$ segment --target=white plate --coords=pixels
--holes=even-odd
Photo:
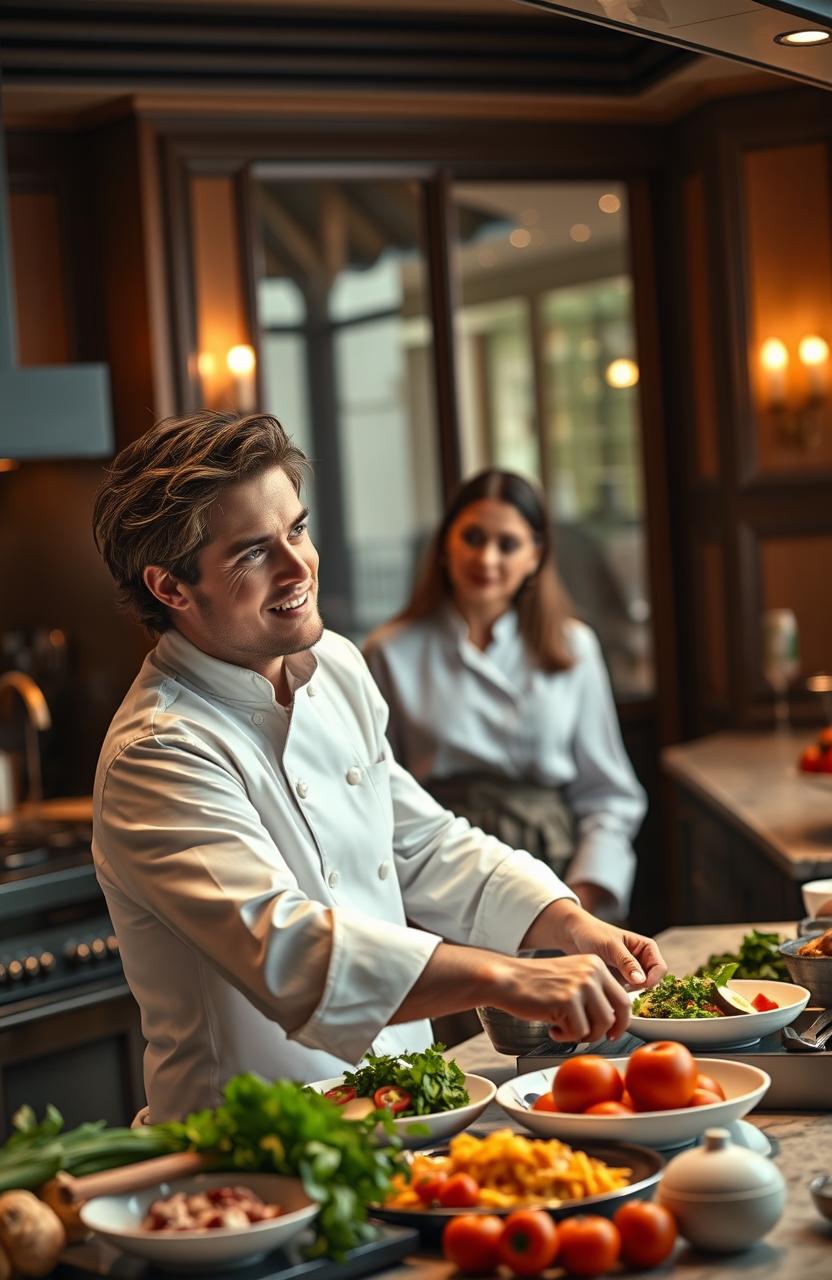
[[[628,1029],[631,1034],[646,1041],[667,1040],[678,1041],[690,1048],[704,1050],[748,1045],[757,1042],[760,1038],[777,1032],[797,1018],[809,1001],[810,993],[806,988],[792,983],[769,980],[748,980],[732,979],[726,986],[752,1002],[757,995],[762,994],[779,1005],[777,1009],[749,1014],[728,1015],[717,1018],[691,1019],[661,1018],[632,1016]],[[631,1000],[637,998],[638,993],[632,993]]]
[[[440,1141],[459,1132],[472,1123],[485,1109],[496,1095],[496,1086],[490,1081],[478,1075],[466,1074],[463,1079],[470,1098],[469,1104],[449,1111],[439,1112],[423,1116],[394,1119],[394,1128],[404,1147],[408,1149],[413,1149]],[[343,1082],[343,1075],[329,1079],[312,1083],[309,1087],[323,1093]],[[407,1131],[416,1124],[427,1129],[426,1133],[416,1134]]]
[[[696,1058],[698,1072],[711,1076],[721,1085],[727,1100],[705,1106],[618,1116],[591,1116],[567,1113],[532,1111],[524,1099],[525,1095],[538,1095],[551,1089],[553,1079],[559,1067],[522,1075],[503,1084],[497,1091],[496,1101],[509,1116],[539,1136],[558,1138],[571,1143],[586,1141],[622,1141],[660,1149],[676,1146],[698,1139],[708,1127],[728,1125],[750,1112],[765,1094],[771,1083],[769,1075],[758,1067],[721,1059]],[[624,1075],[629,1057],[607,1059]]]
[[[119,1249],[148,1260],[161,1269],[173,1271],[211,1270],[249,1263],[288,1243],[312,1223],[319,1210],[319,1204],[308,1197],[299,1179],[270,1174],[249,1173],[237,1170],[178,1179],[149,1188],[119,1195],[97,1197],[87,1202],[80,1210],[80,1218],[87,1227]],[[188,1194],[228,1185],[246,1186],[267,1203],[278,1203],[286,1210],[280,1217],[243,1228],[194,1231],[175,1233],[142,1230],[140,1225],[150,1205],[156,1200],[181,1191]]]

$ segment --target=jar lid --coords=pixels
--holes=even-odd
[[[703,1145],[674,1157],[668,1164],[663,1177],[663,1187],[684,1195],[698,1196],[720,1194],[754,1193],[783,1185],[782,1175],[773,1163],[764,1156],[732,1143],[729,1131],[723,1128],[713,1128],[705,1131]]]

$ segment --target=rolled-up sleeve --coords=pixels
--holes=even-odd
[[[631,843],[646,812],[646,796],[636,778],[624,748],[606,668],[596,638],[584,628],[580,669],[581,687],[579,702],[580,708],[573,745],[576,775],[566,788],[566,794],[576,820],[577,846],[566,877],[569,884],[592,883],[607,891],[614,901],[616,914],[626,915],[635,874],[636,862]]]
[[[266,1016],[303,1044],[357,1062],[408,994],[441,938],[311,899],[302,890],[247,795],[241,778],[204,744],[181,737],[166,739],[154,736],[134,741],[121,751],[109,769],[101,791],[98,836],[101,856],[129,896],[197,951]]]

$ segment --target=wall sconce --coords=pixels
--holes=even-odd
[[[779,436],[784,444],[803,449],[816,446],[819,441],[822,428],[822,413],[828,398],[830,352],[828,343],[819,335],[806,335],[800,341],[798,348],[798,359],[805,372],[805,394],[789,394],[789,377],[790,355],[786,346],[779,338],[769,338],[762,345],[760,352],[764,406],[777,419]]]
[[[233,408],[242,415],[255,411],[257,400],[256,365],[256,353],[250,344],[236,344],[227,351],[224,363],[220,362],[213,351],[201,351],[196,357],[195,362],[203,403],[210,408]]]

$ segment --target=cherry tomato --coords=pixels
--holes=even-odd
[[[559,1234],[553,1219],[545,1211],[537,1209],[516,1210],[506,1219],[499,1250],[501,1260],[509,1266],[516,1276],[527,1276],[536,1275],[549,1266],[557,1255],[559,1244]]]
[[[621,1244],[619,1232],[616,1226],[608,1219],[592,1215],[581,1215],[562,1220],[559,1224],[559,1264],[570,1274],[578,1276],[598,1276],[611,1269],[619,1257]]]
[[[484,1275],[494,1271],[500,1260],[500,1244],[505,1226],[501,1218],[493,1215],[460,1215],[451,1219],[444,1228],[442,1236],[442,1249],[445,1257],[464,1273]]]
[[[337,1105],[343,1105],[350,1101],[356,1097],[356,1090],[352,1085],[341,1084],[326,1091],[324,1095],[327,1099]]]
[[[696,1090],[704,1090],[716,1094],[721,1100],[725,1100],[725,1095],[723,1087],[718,1083],[714,1077],[702,1073],[698,1073],[696,1079]]]
[[[377,1089],[373,1096],[374,1103],[377,1108],[389,1110],[394,1115],[407,1109],[411,1103],[411,1094],[395,1085],[386,1085]]]
[[[686,1107],[696,1086],[697,1069],[693,1058],[686,1046],[670,1041],[657,1041],[644,1046],[633,1053],[628,1064],[626,1074],[626,1086],[638,1109],[661,1110],[682,1108]]]
[[[777,1002],[771,1000],[761,992],[750,1002],[757,1011],[762,1012],[768,1011],[773,1009],[780,1008]]]
[[[820,770],[821,752],[819,746],[811,745],[804,749],[799,760],[799,769],[802,771],[815,772]]]
[[[635,1113],[633,1108],[619,1101],[606,1101],[597,1103],[586,1109],[584,1114],[589,1115],[616,1116],[631,1115]]]
[[[619,1232],[621,1241],[621,1256],[628,1265],[635,1269],[650,1268],[656,1266],[667,1258],[672,1251],[677,1235],[677,1226],[672,1214],[662,1206],[647,1201],[630,1201],[617,1210],[613,1217],[613,1221]]]
[[[580,1113],[598,1102],[619,1100],[623,1090],[623,1085],[619,1072],[611,1062],[597,1055],[583,1055],[568,1060],[557,1070],[552,1085],[552,1095],[557,1109],[564,1112]]]
[[[422,1203],[428,1207],[438,1202],[440,1194],[448,1179],[447,1175],[443,1171],[438,1173],[426,1175],[418,1179],[413,1188]]]
[[[716,1104],[724,1100],[717,1093],[697,1087],[694,1091],[687,1105],[690,1107],[696,1107]]]
[[[552,1093],[550,1092],[543,1092],[533,1103],[531,1109],[535,1111],[540,1111],[553,1112],[557,1110]]]
[[[447,1208],[467,1208],[476,1206],[479,1201],[479,1187],[474,1178],[468,1174],[459,1172],[450,1176],[439,1191],[438,1198],[440,1206]]]

